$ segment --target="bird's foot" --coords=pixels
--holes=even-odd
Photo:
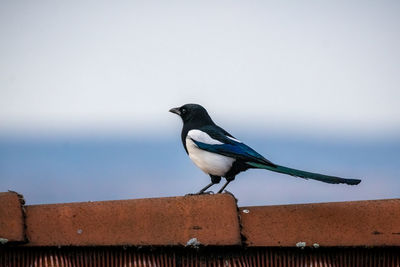
[[[203,195],[207,194],[208,195],[214,194],[214,192],[212,191],[207,191],[203,192],[202,191],[195,193],[191,193],[184,195],[186,196],[190,196]]]
[[[233,193],[229,192],[231,191],[225,190],[222,192],[218,192],[218,194],[222,194],[220,193],[225,194],[229,194],[233,196],[234,196]]]
[[[236,201],[237,202],[238,201],[234,194],[227,190],[224,190],[223,194],[228,194],[232,196]]]

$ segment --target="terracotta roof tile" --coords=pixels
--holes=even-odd
[[[243,226],[242,230],[249,246],[297,246],[314,246],[358,246],[400,246],[400,199],[393,199],[389,200],[380,200],[345,202],[311,204],[253,207],[246,207],[240,208],[241,221]]]
[[[238,210],[234,197],[228,194],[129,200],[75,203],[23,206],[23,197],[10,191],[9,193],[0,193],[0,237],[0,241],[14,242],[24,242],[27,235],[29,242],[25,246],[103,246],[107,245],[160,246],[178,246],[190,243],[196,246],[198,241],[204,245],[225,246],[242,245],[241,236],[245,237],[247,246],[259,247],[332,246],[400,246],[400,199],[292,205],[252,207],[243,207]]]
[[[25,242],[24,223],[24,216],[22,206],[24,203],[22,196],[14,192],[7,192],[3,193],[0,193],[0,243],[13,242]]]
[[[169,245],[186,245],[190,239],[195,238],[203,245],[240,245],[241,243],[236,203],[234,198],[228,194],[220,194],[212,195],[129,200],[43,205],[37,205],[27,206],[27,235],[30,241],[29,246],[48,246],[71,245],[83,246],[92,245],[150,245],[154,246]]]

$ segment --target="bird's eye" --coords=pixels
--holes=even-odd
[[[184,114],[188,111],[184,108],[182,108],[181,111],[182,114]]]

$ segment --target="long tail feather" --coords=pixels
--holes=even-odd
[[[362,181],[358,179],[350,179],[331,176],[299,170],[286,167],[278,165],[272,166],[251,162],[245,162],[250,166],[251,166],[255,168],[265,169],[276,172],[290,175],[307,179],[312,179],[327,183],[336,184],[342,183],[350,185],[356,185],[358,184]]]

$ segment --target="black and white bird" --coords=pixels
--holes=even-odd
[[[169,111],[180,116],[183,122],[183,126],[181,134],[181,139],[185,150],[196,166],[211,177],[211,183],[206,186],[197,193],[203,194],[209,187],[220,182],[222,176],[227,181],[217,193],[221,193],[230,182],[234,180],[236,175],[251,168],[264,169],[297,177],[313,179],[327,183],[336,184],[343,183],[351,185],[357,185],[362,181],[358,179],[350,179],[331,176],[299,170],[286,167],[275,164],[268,160],[251,148],[214,123],[205,108],[197,104],[186,104],[180,107],[170,109]]]

